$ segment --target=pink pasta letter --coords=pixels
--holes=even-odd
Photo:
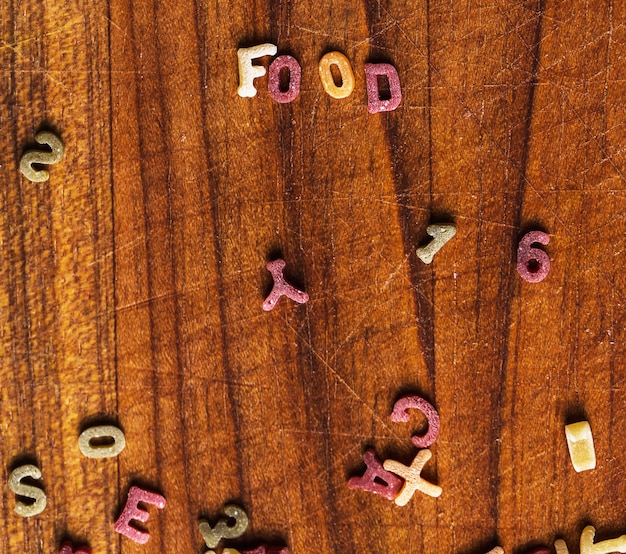
[[[269,73],[268,90],[271,97],[276,101],[280,103],[290,103],[297,97],[300,91],[301,77],[301,67],[297,60],[293,57],[288,55],[280,55],[269,65]],[[281,71],[287,68],[289,76],[288,87],[286,91],[281,90],[280,82],[281,78]]]
[[[123,535],[140,544],[145,544],[149,539],[149,534],[129,525],[132,520],[137,520],[144,523],[148,520],[149,516],[148,512],[138,507],[139,502],[153,505],[162,510],[165,506],[166,502],[164,497],[158,494],[134,486],[130,488],[126,504],[122,512],[115,523],[115,531]]]
[[[399,77],[395,67],[389,64],[383,63],[375,64],[369,63],[365,64],[366,82],[368,102],[368,112],[371,114],[387,111],[393,111],[398,107],[402,99],[402,95]],[[380,96],[378,78],[380,76],[386,77],[389,85],[390,97],[387,99],[381,99]]]

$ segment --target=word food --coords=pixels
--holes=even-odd
[[[368,102],[368,112],[372,114],[396,110],[401,102],[402,96],[400,81],[396,68],[388,63],[366,63],[364,67]],[[318,66],[320,79],[325,92],[334,99],[342,99],[351,96],[355,86],[354,74],[349,60],[344,54],[335,51],[325,54],[321,59]],[[296,99],[300,91],[302,73],[300,64],[293,56],[282,55],[275,58],[269,65],[268,92],[275,101],[281,103],[289,103]],[[269,56],[275,56],[278,50],[275,44],[265,43],[250,47],[238,49],[239,86],[237,90],[239,97],[254,97],[258,93],[253,80],[266,75],[267,71],[264,66],[252,64],[253,60]],[[381,79],[387,82],[389,94],[381,94],[379,83]],[[288,77],[287,86],[281,89],[281,77],[284,73]],[[332,71],[334,66],[340,78],[337,83]]]

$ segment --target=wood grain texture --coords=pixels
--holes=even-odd
[[[584,524],[595,524],[600,540],[626,533],[623,502],[626,492],[625,341],[626,125],[626,5],[610,0],[454,1],[365,0],[360,2],[77,0],[60,3],[6,0],[1,6],[0,123],[4,136],[0,162],[4,185],[0,197],[0,311],[2,474],[0,552],[56,552],[64,536],[89,543],[95,553],[205,553],[198,519],[216,520],[227,502],[244,506],[251,523],[245,536],[229,545],[286,544],[295,553],[405,552],[482,554],[498,544],[514,554],[563,536],[574,553]],[[362,455],[367,446],[408,466],[416,453],[409,436],[422,424],[417,413],[407,425],[390,422],[392,403],[404,392],[418,392],[438,408],[442,428],[423,476],[444,489],[438,500],[419,493],[403,509],[380,497],[347,488],[347,478],[363,470]],[[258,79],[256,98],[238,98],[237,48],[270,41],[302,65],[302,90],[294,103],[281,105],[269,98],[266,77]],[[113,526],[132,484],[144,485],[167,497],[165,510],[150,509],[150,541],[142,547],[115,533]],[[19,174],[19,159],[41,127],[58,131],[67,152],[46,183],[30,183]],[[49,507],[39,516],[25,521],[13,512],[16,500],[6,484],[11,469],[25,459],[41,467]],[[363,65],[368,62],[392,62],[400,76],[404,100],[395,112],[368,115]],[[550,233],[551,274],[539,285],[522,282],[515,269],[517,242],[531,228]],[[92,421],[120,424],[128,446],[115,460],[89,460],[78,452],[78,433]],[[350,58],[356,79],[355,93],[343,101],[324,94],[316,67],[321,55],[336,48]],[[595,471],[575,474],[568,456],[564,425],[585,417],[591,422],[598,461]],[[271,313],[260,308],[272,282],[264,263],[280,255],[287,261],[287,276],[312,297],[304,306],[283,299]],[[428,223],[455,221],[458,234],[425,266],[414,252],[425,240]]]

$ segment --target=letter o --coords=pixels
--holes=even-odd
[[[126,445],[125,435],[118,427],[107,425],[91,427],[82,432],[78,440],[79,449],[84,456],[97,459],[114,457],[119,455],[124,449]],[[92,439],[104,438],[113,438],[113,443],[109,445],[95,446],[91,444]]]
[[[297,60],[293,57],[288,55],[280,55],[269,66],[268,90],[270,95],[276,102],[283,103],[290,103],[297,97],[300,91],[301,79],[301,67]],[[289,72],[289,85],[287,91],[282,91],[280,87],[280,75],[283,68],[287,68]]]
[[[355,84],[354,76],[350,62],[346,56],[339,52],[335,51],[326,54],[322,57],[319,63],[319,68],[320,78],[325,91],[333,98],[340,99],[350,96],[354,88]],[[339,88],[335,83],[331,70],[331,65],[335,65],[341,74],[342,83]]]

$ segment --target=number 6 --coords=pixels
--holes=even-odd
[[[517,269],[522,279],[532,283],[536,283],[542,281],[547,275],[550,269],[550,259],[546,252],[538,248],[533,248],[531,244],[538,243],[545,245],[549,243],[550,239],[548,235],[541,231],[531,231],[522,238],[518,246],[517,257]]]

